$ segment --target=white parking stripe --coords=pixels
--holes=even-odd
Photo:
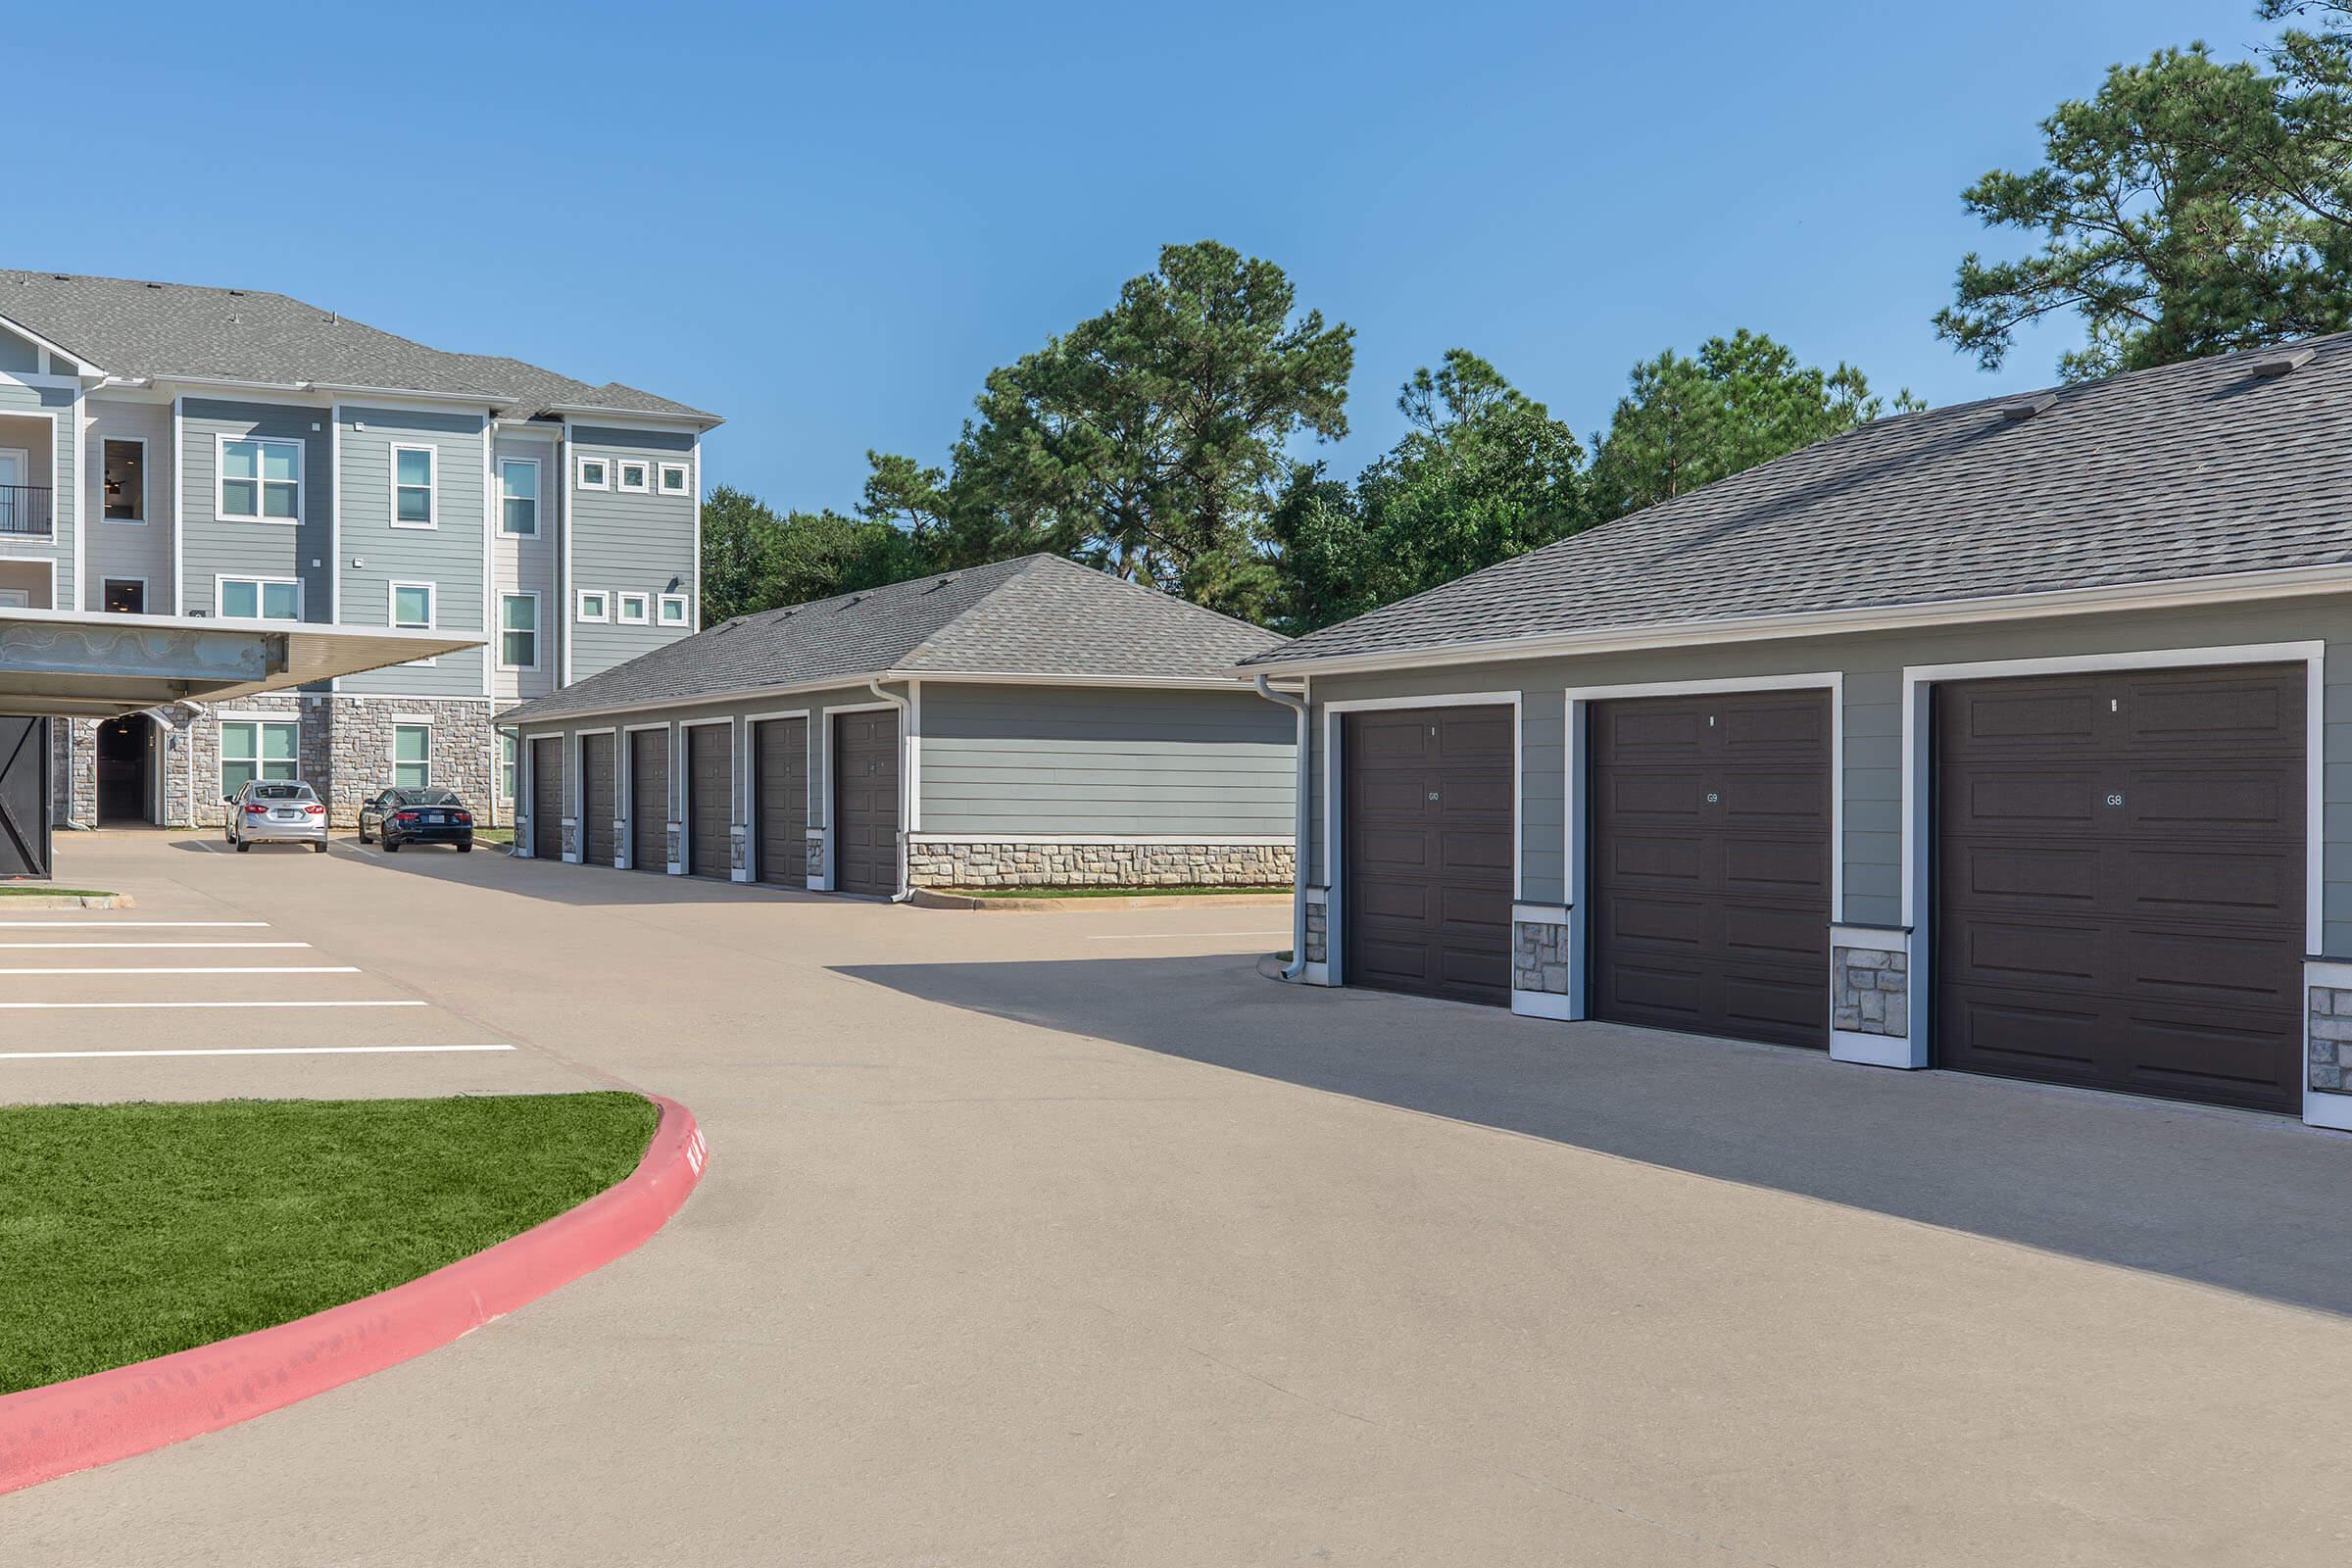
[[[0,967],[0,975],[51,976],[62,975],[181,975],[204,974],[345,974],[361,972],[356,965],[277,966],[173,966],[135,965],[127,966]]]
[[[0,920],[0,928],[17,929],[72,927],[87,930],[103,929],[220,928],[265,928],[270,923],[263,920],[114,920],[101,913],[78,918]]]
[[[176,1056],[225,1056],[510,1052],[517,1048],[508,1044],[278,1048],[177,1049],[0,1053],[0,1060]]]
[[[271,1000],[246,1001],[53,1002],[0,1002],[0,1009],[17,1010],[171,1009],[240,1009],[305,1007],[422,1007],[430,1004],[422,1000],[339,1000],[306,1001]]]
[[[198,941],[67,942],[22,942],[0,941],[0,952],[21,951],[97,950],[108,951],[146,950],[277,950],[308,949],[312,944],[295,941],[226,942]]]

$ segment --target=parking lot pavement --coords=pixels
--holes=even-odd
[[[2352,1439],[2352,1145],[2262,1118],[1961,1078],[1840,1067],[1810,1054],[1262,981],[1252,959],[1280,910],[1127,910],[1033,917],[927,911],[483,856],[218,857],[151,842],[66,840],[61,867],[100,886],[158,878],[154,907],[258,918],[445,1017],[678,1097],[710,1135],[712,1162],[692,1202],[642,1250],[439,1351],[251,1423],[0,1500],[0,1554],[11,1568],[91,1564],[1420,1564],[2230,1565],[2340,1568],[2352,1544],[2337,1478]],[[142,1040],[162,1019],[127,1012],[118,1032]]]

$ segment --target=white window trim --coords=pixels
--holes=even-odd
[[[641,625],[650,624],[652,608],[649,596],[640,591],[621,591],[614,596],[613,609],[615,622],[619,624]],[[627,608],[631,601],[635,601],[637,608],[633,615]]]
[[[265,436],[257,434],[238,435],[216,431],[214,477],[215,519],[227,521],[256,522],[278,526],[299,526],[303,521],[307,499],[307,441],[297,437]],[[292,446],[296,452],[294,515],[290,517],[272,517],[259,514],[232,514],[224,508],[225,445],[241,442]],[[257,476],[257,505],[262,498],[267,481]]]
[[[608,491],[612,487],[613,469],[612,460],[587,454],[580,454],[575,459],[575,488],[581,490]],[[592,480],[587,477],[587,471],[591,465],[602,468],[603,475],[602,479]]]
[[[392,718],[387,743],[387,777],[391,788],[432,788],[432,772],[433,722],[429,717],[402,715]],[[426,776],[423,784],[406,785],[399,783],[397,769],[402,764],[398,753],[398,734],[404,728],[424,729],[426,742],[424,762]]]
[[[387,624],[396,629],[438,630],[438,591],[436,582],[416,580],[394,580],[387,585]],[[417,588],[426,591],[428,602],[428,619],[423,627],[403,626],[397,619],[398,594],[403,588]],[[437,658],[423,658],[406,662],[413,665],[431,666],[437,663]]]
[[[540,596],[537,591],[520,590],[510,592],[502,591],[499,597],[497,634],[497,667],[502,670],[535,672],[543,666],[541,651],[543,630]],[[505,639],[511,629],[505,625],[505,610],[507,602],[515,599],[529,599],[533,607],[531,631],[533,660],[529,664],[513,664],[505,662]]]
[[[146,510],[152,495],[148,465],[149,442],[144,436],[109,435],[101,432],[99,439],[98,486],[99,519],[102,523],[117,526],[147,526]],[[126,518],[110,517],[106,514],[106,470],[105,449],[110,444],[130,444],[140,448],[139,467],[141,487],[139,515]]]
[[[224,800],[229,793],[225,788],[225,769],[226,763],[225,729],[233,725],[256,725],[282,724],[296,729],[295,773],[291,780],[264,780],[260,770],[264,759],[261,736],[257,728],[253,760],[256,781],[276,782],[302,782],[300,755],[300,714],[261,712],[217,714],[215,799]]]
[[[438,530],[441,515],[438,494],[439,464],[437,446],[416,442],[400,442],[391,445],[388,456],[388,476],[390,507],[388,521],[391,527],[410,530]],[[417,487],[402,484],[399,478],[399,457],[405,453],[416,453],[426,456],[428,464],[428,479],[425,485],[428,516],[426,521],[403,521],[399,515],[399,496],[402,489]]]
[[[499,734],[499,749],[494,761],[493,789],[495,798],[511,803],[514,802],[520,785],[522,747],[519,737],[512,730],[501,730]]]
[[[650,494],[653,488],[654,468],[651,460],[635,459],[614,459],[612,467],[612,475],[615,492]],[[633,485],[627,482],[623,476],[623,470],[629,466],[637,466],[643,475],[641,482]]]
[[[657,597],[657,624],[668,627],[685,627],[690,625],[690,601],[688,596],[680,594],[663,594]],[[676,612],[674,619],[669,612],[674,605]]]
[[[692,495],[692,482],[690,465],[682,462],[661,462],[656,465],[657,493],[667,496],[687,497]],[[670,486],[669,479],[674,473],[680,482],[674,487]]]
[[[586,588],[578,589],[575,598],[575,620],[585,623],[610,623],[612,618],[612,597],[608,591]],[[595,614],[588,613],[587,603],[591,598],[600,600],[602,609]]]
[[[542,537],[544,475],[541,460],[535,459],[501,458],[497,460],[498,496],[498,532],[504,537],[536,539]],[[527,466],[533,470],[533,494],[531,498],[532,527],[526,532],[515,530],[508,526],[505,470],[510,466]]]
[[[266,597],[260,590],[269,585],[293,586],[296,596],[296,621],[302,620],[307,612],[305,585],[299,577],[250,574],[246,573],[223,573],[215,575],[212,607],[215,618],[245,621],[249,617],[229,617],[220,611],[224,584],[230,581],[256,584],[256,612],[262,608]],[[258,614],[250,619],[267,624],[283,624],[287,622]]]

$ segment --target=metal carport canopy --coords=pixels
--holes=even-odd
[[[68,717],[114,717],[179,702],[215,703],[326,681],[330,678],[481,647],[485,639],[440,631],[167,615],[108,613],[0,608],[0,712]]]

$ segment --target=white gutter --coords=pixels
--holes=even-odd
[[[898,714],[899,747],[898,830],[894,836],[896,844],[895,891],[890,902],[902,904],[910,898],[907,841],[911,816],[909,798],[914,780],[908,754],[910,706],[907,699],[893,695],[882,686],[880,677],[872,677],[866,682],[872,694],[895,707]],[[839,825],[837,819],[828,822],[828,832],[838,833]],[[837,806],[831,815],[838,818]]]
[[[1307,962],[1304,956],[1306,868],[1305,851],[1308,834],[1309,774],[1309,701],[1303,693],[1298,696],[1273,690],[1266,673],[1254,676],[1254,690],[1263,699],[1293,709],[1297,716],[1293,946],[1290,963],[1280,972],[1283,981],[1297,980]]]
[[[1236,672],[1240,675],[1370,672],[1544,657],[1635,652],[1707,642],[1755,641],[2028,619],[2078,613],[2210,606],[2352,591],[2352,565],[2333,564],[2131,584],[1801,613],[1674,621],[1647,627],[1611,627],[1316,658],[1268,660]]]

